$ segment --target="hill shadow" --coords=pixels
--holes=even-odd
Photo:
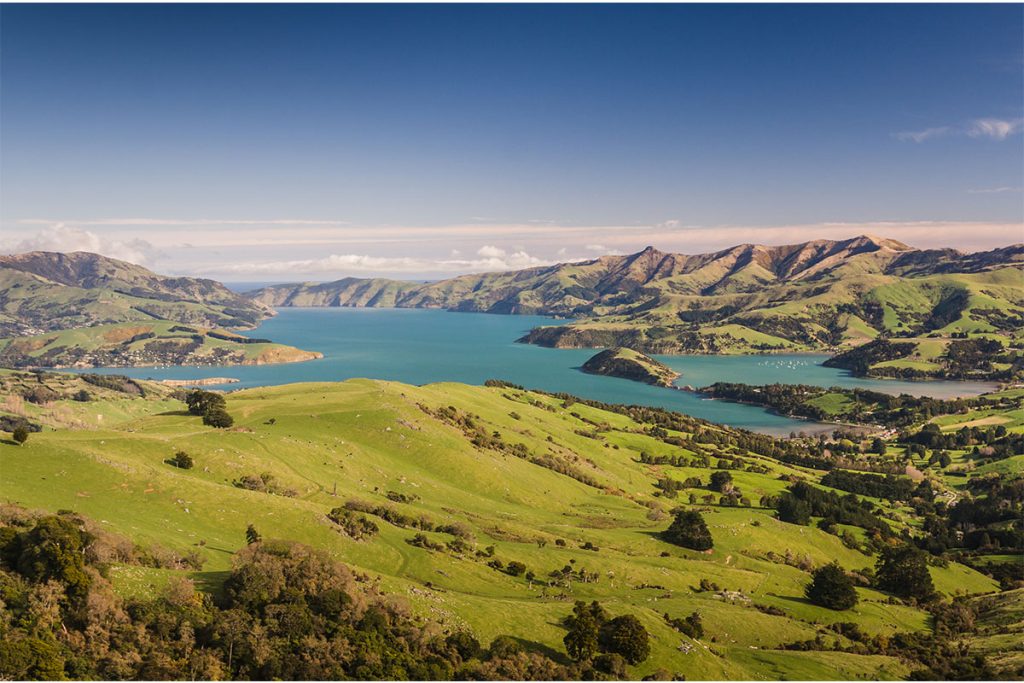
[[[195,572],[190,575],[195,584],[196,589],[209,594],[217,598],[222,596],[224,583],[231,573],[228,569],[219,571],[205,571]]]
[[[565,653],[548,646],[541,643],[514,636],[511,636],[512,640],[516,641],[524,651],[543,655],[564,665],[572,664],[572,662]],[[555,624],[560,626],[562,624]]]
[[[186,410],[178,410],[176,411],[166,411],[154,414],[157,416],[189,416],[192,414]]]
[[[774,595],[774,593],[772,597],[777,599],[796,603],[804,605],[813,606],[817,606],[817,605],[805,597],[796,596],[792,596]]]

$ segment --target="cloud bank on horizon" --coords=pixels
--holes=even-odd
[[[966,251],[977,251],[1024,242],[1024,223],[994,223],[951,221],[844,223],[768,226],[691,226],[675,219],[652,225],[606,226],[561,225],[554,223],[512,224],[476,223],[442,226],[354,226],[343,221],[227,220],[120,219],[52,222],[34,218],[24,223],[21,237],[0,239],[0,251],[15,253],[30,251],[89,251],[143,265],[174,275],[195,275],[227,280],[336,279],[349,276],[427,279],[469,273],[513,270],[638,251],[647,246],[680,253],[712,252],[745,243],[780,245],[819,239],[845,239],[866,233],[891,238],[919,248],[956,248]],[[146,239],[137,237],[144,226]]]

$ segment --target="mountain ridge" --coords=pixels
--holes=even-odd
[[[349,278],[330,283],[274,285],[247,294],[268,306],[391,306],[511,314],[538,314],[577,319],[565,325],[536,328],[519,341],[549,346],[580,348],[623,346],[647,353],[705,353],[799,351],[827,351],[854,346],[887,335],[978,333],[1010,334],[1024,323],[1024,243],[969,254],[951,249],[917,249],[888,238],[864,235],[845,240],[817,240],[782,246],[743,244],[704,254],[689,255],[664,252],[651,246],[632,254],[504,272],[463,275],[427,284],[394,280]]]

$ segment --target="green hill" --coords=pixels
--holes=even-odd
[[[275,312],[269,307],[231,292],[223,285],[212,280],[160,276],[136,265],[90,253],[33,252],[0,257],[0,367],[63,367],[82,366],[282,362],[312,359],[320,355],[265,341],[251,345],[245,338],[220,328],[250,329]]]
[[[123,595],[153,594],[173,576],[190,576],[205,590],[217,591],[251,524],[263,537],[299,541],[324,550],[408,603],[413,614],[472,631],[482,643],[504,633],[565,663],[562,621],[576,600],[598,600],[613,614],[634,614],[652,636],[651,656],[628,673],[638,678],[662,668],[695,679],[898,679],[924,664],[907,649],[851,638],[848,622],[872,637],[904,632],[931,634],[929,612],[863,585],[855,609],[839,612],[813,605],[803,597],[809,569],[836,560],[849,571],[869,575],[877,560],[865,530],[850,526],[859,542],[815,526],[785,523],[761,503],[783,494],[794,480],[818,481],[822,472],[779,460],[798,456],[802,448],[649,408],[616,408],[494,383],[487,388],[445,383],[420,387],[370,380],[264,387],[227,394],[227,408],[236,421],[230,430],[209,428],[183,410],[168,388],[138,382],[145,395],[105,387],[86,402],[71,400],[83,378],[13,373],[5,386],[8,412],[27,415],[46,426],[21,446],[0,444],[0,498],[34,510],[73,510],[159,554],[159,548],[203,562],[203,569],[144,569],[115,562],[108,572]],[[702,511],[715,542],[706,554],[671,545],[660,538],[678,505]],[[953,562],[928,567],[937,589],[944,594],[992,592],[998,584],[977,571]],[[894,533],[914,532],[919,523],[905,504],[873,499]],[[345,508],[378,526],[379,533],[359,539],[338,522]],[[695,639],[676,631],[664,617],[684,618],[697,611],[705,634]],[[32,405],[12,398],[33,384],[51,386],[57,395]],[[709,476],[725,470],[732,475],[727,494],[709,490]],[[194,467],[182,470],[166,462],[181,450],[193,457]],[[506,570],[515,561],[523,571]]]
[[[1024,246],[1017,245],[969,255],[952,250],[916,250],[893,240],[866,236],[840,241],[819,240],[790,246],[742,245],[711,254],[691,255],[665,253],[650,247],[636,254],[508,272],[468,275],[426,284],[348,278],[337,282],[274,286],[251,293],[253,300],[269,305],[438,307],[462,311],[539,314],[578,318],[574,323],[533,329],[522,341],[548,346],[577,348],[623,346],[648,353],[719,353],[827,350],[852,347],[882,336],[951,338],[954,334],[995,336],[1016,348],[1024,322]]]

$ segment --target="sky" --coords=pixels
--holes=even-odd
[[[872,233],[922,247],[992,248],[1024,239],[1024,5],[12,5],[0,6],[0,252],[92,250],[177,275],[198,275],[230,281],[323,280],[355,275],[435,279],[459,273],[509,269],[637,251],[650,244],[667,251],[702,253],[746,242],[780,244]]]

